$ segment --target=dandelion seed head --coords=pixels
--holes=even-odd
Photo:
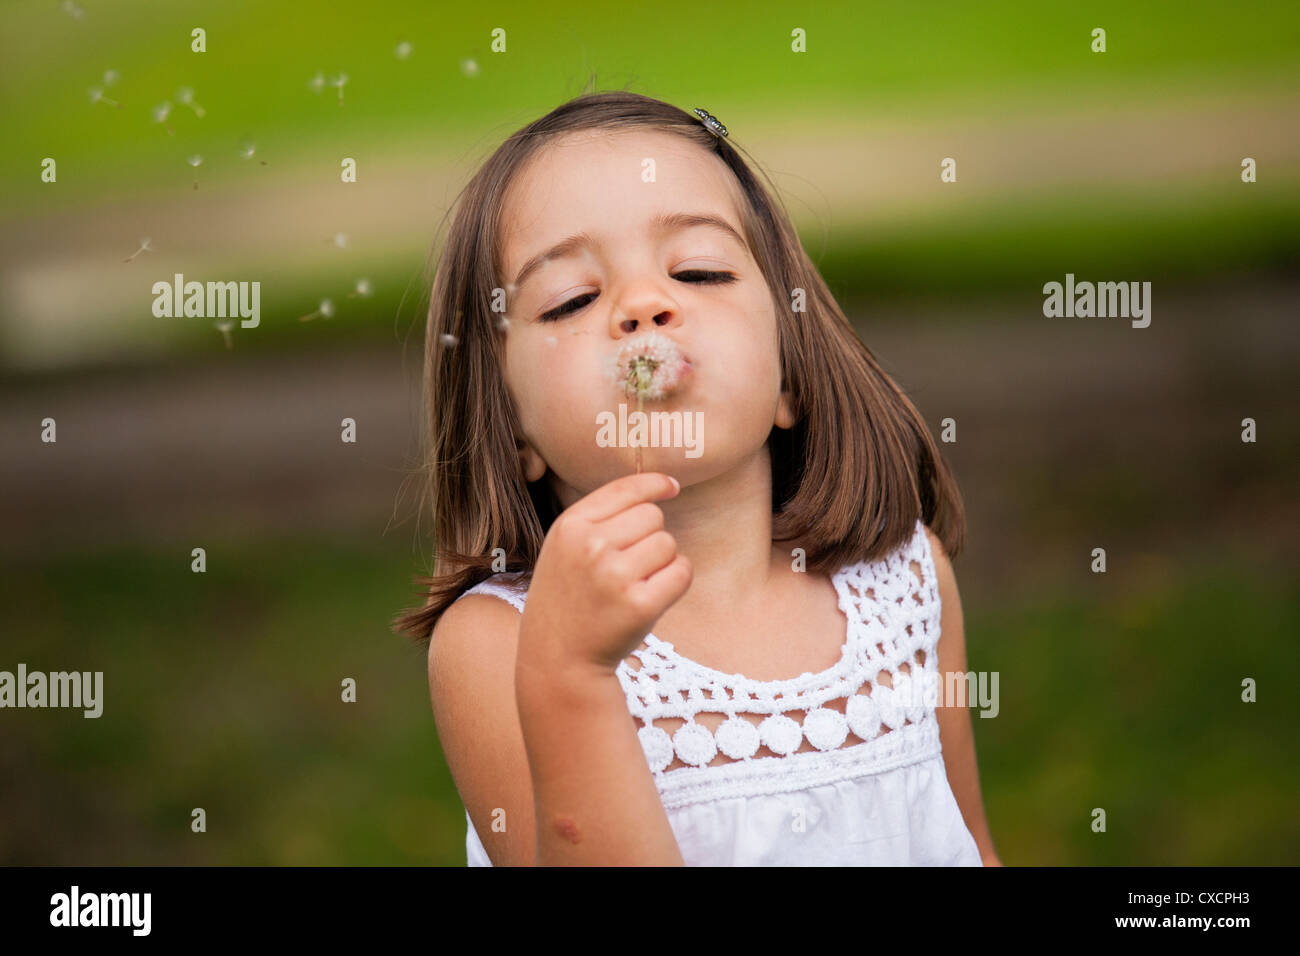
[[[338,248],[347,248],[349,240],[347,234],[341,232],[334,235],[333,242]]]
[[[171,111],[172,105],[169,101],[165,101],[153,109],[152,113],[154,121],[160,123],[165,122]]]
[[[356,294],[363,297],[369,296],[373,290],[369,279],[365,278],[361,278],[356,281],[355,288]]]
[[[412,51],[412,44],[406,41],[402,41],[397,46],[394,51],[397,58],[401,60],[407,59],[410,55]]]
[[[331,318],[334,313],[334,305],[331,299],[325,298],[320,301],[319,308],[320,314],[326,318]]]
[[[256,153],[256,144],[251,141],[246,141],[240,146],[240,151],[242,158],[249,159]]]
[[[181,87],[176,92],[176,100],[183,105],[190,105],[193,101],[193,89],[189,87]]]
[[[188,158],[187,162],[193,167],[197,168],[203,161],[201,155],[195,154]]]
[[[441,344],[447,347],[454,347],[458,344],[459,340],[457,337],[449,333],[444,333],[439,336]]]
[[[228,319],[220,320],[215,323],[215,328],[220,331],[225,332],[230,331],[233,327],[233,322]]]
[[[340,88],[344,86],[348,81],[348,77],[346,73],[341,72],[331,81],[333,86]]]
[[[318,71],[316,75],[309,81],[308,85],[311,90],[318,94],[322,92],[326,84],[326,80],[324,74]]]
[[[474,77],[478,75],[479,71],[479,66],[476,60],[472,58],[464,58],[461,62],[460,66],[463,74],[468,77]]]
[[[676,387],[689,364],[674,341],[661,333],[654,331],[642,336],[636,337],[615,349],[609,360],[607,371],[614,383],[630,396],[651,399],[663,398]]]
[[[103,98],[103,89],[96,87],[89,88],[89,96],[92,103],[99,103]]]
[[[114,69],[108,69],[103,76],[103,81],[106,86],[110,86],[116,83],[120,76],[119,72]]]

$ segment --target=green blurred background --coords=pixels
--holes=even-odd
[[[943,446],[966,498],[969,546],[957,559],[971,669],[1000,672],[1000,715],[974,721],[987,816],[1001,857],[1008,865],[1283,864],[1300,858],[1298,787],[1296,465],[1300,271],[1300,9],[1294,4],[739,4],[633,6],[91,2],[8,2],[0,50],[5,135],[0,270],[0,589],[1,669],[105,671],[104,716],[92,721],[71,710],[0,710],[0,862],[26,864],[464,864],[465,819],[432,725],[422,653],[388,631],[391,616],[413,603],[431,546],[415,495],[425,262],[458,189],[506,135],[586,88],[628,89],[713,112],[776,183],[806,245],[863,337],[939,434],[942,418],[957,420],[958,441]],[[188,279],[261,281],[261,327],[220,334],[209,319],[154,318],[151,285],[179,271]],[[1152,323],[1042,317],[1043,283],[1081,279],[1152,281]],[[358,444],[339,442],[340,418],[357,419]],[[1107,574],[1089,572],[1092,548],[1107,548]],[[338,181],[343,157],[357,159],[358,183]],[[191,548],[207,548],[207,573],[190,572]],[[190,808],[206,808],[207,833],[190,832]],[[957,159],[957,183],[939,182],[942,158]],[[58,444],[39,441],[44,417],[57,419]],[[342,678],[358,681],[357,703],[340,702]],[[1090,831],[1092,808],[1107,809],[1107,833]],[[190,52],[192,28],[206,29],[207,53]],[[334,317],[298,322],[329,297]],[[1239,440],[1244,417],[1259,423],[1256,444]],[[1258,703],[1240,702],[1245,677],[1258,681]],[[1092,28],[1107,30],[1107,52],[1090,52]],[[1241,182],[1242,158],[1258,162],[1258,182]],[[57,183],[40,181],[43,158],[57,160]],[[807,53],[790,52],[795,28],[807,31]],[[506,31],[506,52],[489,50],[495,28]],[[374,294],[348,297],[364,277]]]

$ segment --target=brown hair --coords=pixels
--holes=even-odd
[[[463,190],[432,284],[425,343],[424,394],[428,426],[421,492],[432,497],[435,547],[433,575],[416,579],[427,601],[395,618],[392,629],[426,645],[443,611],[468,588],[501,570],[530,572],[560,505],[545,476],[530,484],[524,477],[514,436],[523,433],[502,375],[500,330],[507,326],[491,308],[501,283],[501,198],[526,162],[555,137],[575,131],[646,128],[671,132],[717,154],[734,174],[746,201],[740,209],[749,246],[772,291],[778,322],[783,388],[790,388],[797,421],[792,429],[773,428],[769,438],[773,472],[773,540],[805,540],[807,572],[830,574],[847,563],[884,558],[911,538],[918,516],[936,533],[950,557],[960,553],[966,521],[957,486],[922,417],[857,335],[804,250],[784,209],[757,179],[730,139],[715,136],[693,115],[660,100],[625,91],[583,93],[510,136],[486,161]],[[789,302],[794,289],[805,290],[806,312],[793,312]]]

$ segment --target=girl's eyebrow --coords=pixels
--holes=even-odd
[[[706,213],[679,213],[659,213],[650,220],[651,230],[659,234],[699,226],[709,226],[727,233],[748,251],[748,246],[740,232],[723,217]],[[532,257],[523,265],[514,282],[516,292],[522,288],[524,282],[541,266],[548,261],[573,255],[580,250],[598,244],[588,233],[584,232],[570,236]]]

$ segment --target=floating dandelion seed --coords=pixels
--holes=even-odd
[[[544,340],[547,345],[553,347],[558,344],[558,340],[555,336],[547,335]]]
[[[496,324],[497,331],[508,332],[510,328],[510,320],[505,315],[501,315]]]
[[[131,261],[142,252],[149,251],[153,251],[151,245],[151,239],[147,237],[140,240],[140,248],[122,261],[127,262]]]
[[[341,107],[343,104],[343,88],[346,84],[348,80],[347,74],[340,72],[330,83],[338,89],[338,102]]]
[[[410,55],[413,48],[411,43],[402,40],[397,46],[394,51],[397,58],[401,60],[406,60]]]
[[[608,370],[614,383],[628,395],[637,397],[637,413],[643,413],[643,401],[663,399],[677,386],[682,376],[689,367],[689,363],[673,340],[658,332],[652,332],[626,343],[615,351],[608,364]],[[642,462],[641,444],[636,445],[636,472],[641,474]]]
[[[356,281],[354,291],[347,297],[352,298],[360,297],[365,299],[372,294],[372,287],[369,278],[361,278]]]
[[[80,20],[84,14],[84,10],[71,0],[65,0],[60,6],[63,10],[75,19]]]
[[[316,94],[320,94],[326,86],[326,79],[323,73],[319,71],[308,83],[309,88]]]
[[[171,111],[172,105],[169,100],[164,102],[152,110],[153,122],[163,125],[169,135],[175,136],[174,131],[166,121]]]
[[[191,166],[197,169],[203,162],[201,155],[196,154],[189,157],[187,161]],[[198,190],[198,180],[196,175],[194,182],[194,189]]]
[[[222,333],[226,345],[227,351],[231,349],[233,344],[231,339],[230,332],[233,327],[233,322],[229,320],[223,320],[215,323],[215,328]]]
[[[459,340],[456,336],[449,333],[444,333],[439,336],[441,344],[450,348],[458,345]]]
[[[122,108],[120,103],[104,95],[102,88],[96,87],[89,88],[89,96],[92,104],[103,102],[115,108]]]
[[[463,58],[460,65],[463,74],[468,77],[473,77],[478,75],[479,71],[479,67],[477,61],[472,58]]]
[[[194,93],[191,87],[183,87],[177,90],[176,95],[177,101],[183,105],[189,106],[195,113],[196,117],[202,118],[205,114],[205,109],[194,100]]]
[[[341,232],[335,234],[332,238],[325,241],[332,242],[337,248],[344,249],[348,247],[349,242],[349,238],[347,234]]]
[[[334,306],[331,299],[326,298],[319,301],[318,309],[306,315],[299,317],[299,321],[309,321],[314,319],[319,316],[327,319],[332,318],[334,311]]]
[[[115,84],[120,77],[118,70],[110,69],[103,74],[103,81],[106,86],[111,86]]]

